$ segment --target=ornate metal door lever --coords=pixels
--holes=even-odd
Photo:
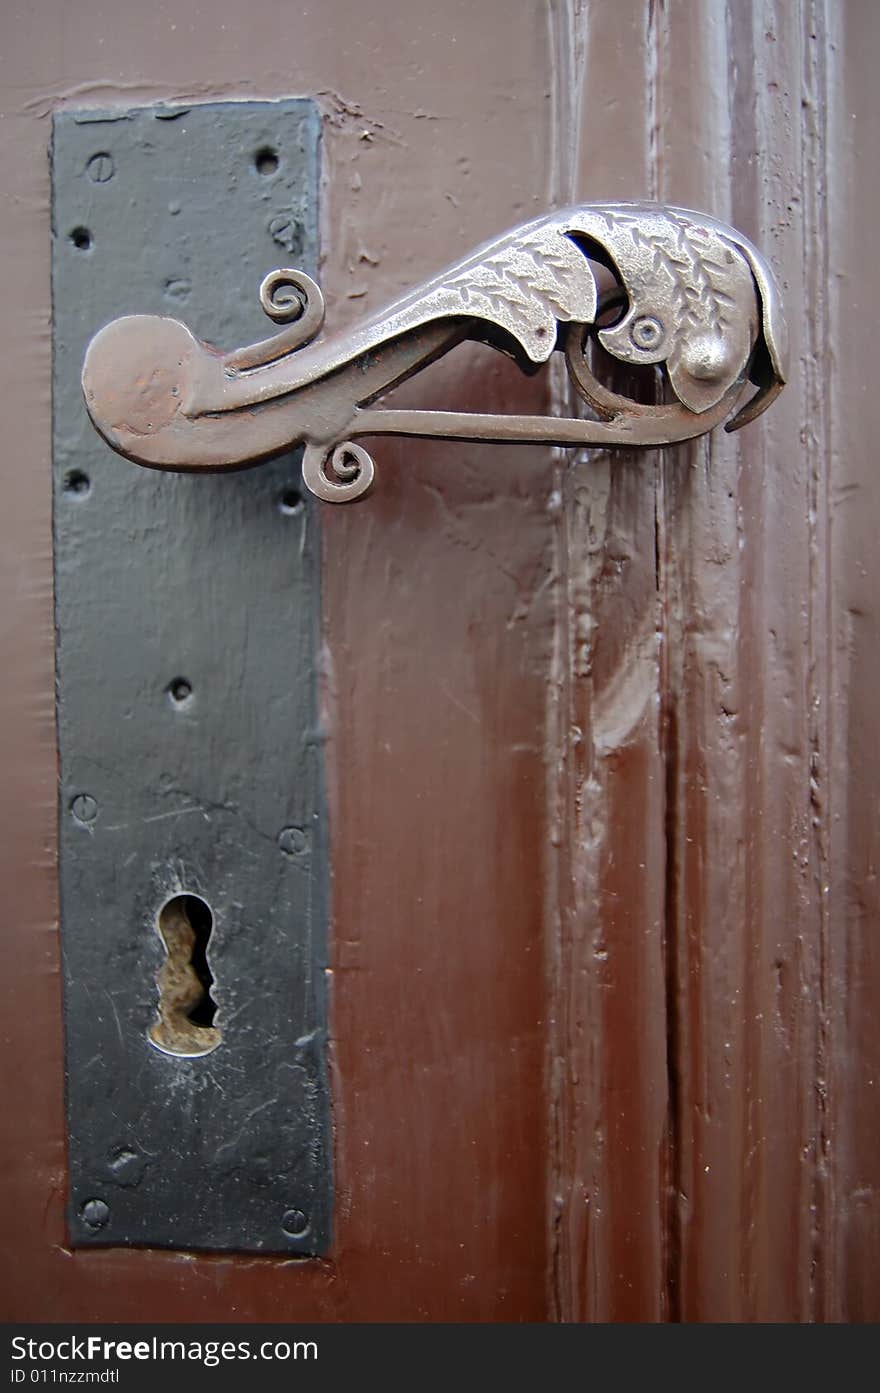
[[[259,292],[265,314],[285,328],[266,340],[225,353],[200,341],[177,319],[129,315],[111,322],[92,339],[83,367],[83,388],[92,422],[116,451],[148,467],[181,471],[241,469],[302,443],[304,481],[317,496],[332,503],[363,497],[375,479],[373,461],[357,437],[390,435],[602,447],[656,446],[687,440],[723,423],[734,431],[765,410],[786,381],[786,329],[771,271],[753,246],[732,228],[689,210],[637,202],[575,207],[525,224],[500,237],[343,336],[317,338],[324,321],[323,297],[316,283],[299,270],[280,269],[267,276]],[[513,357],[526,372],[535,372],[556,349],[563,352],[572,383],[591,411],[591,419],[394,409],[374,405],[381,396],[465,340],[485,342]],[[628,365],[662,365],[669,399],[653,406],[619,395],[598,382],[590,361],[594,345]],[[749,382],[757,389],[734,415]]]

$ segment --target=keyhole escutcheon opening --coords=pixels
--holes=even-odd
[[[186,893],[175,895],[164,904],[158,915],[157,927],[166,951],[166,959],[158,975],[157,984],[159,991],[158,1018],[149,1031],[148,1039],[159,1050],[167,1054],[184,1057],[198,1057],[212,1052],[221,1042],[221,1032],[214,1024],[216,1007],[210,993],[214,980],[208,963],[208,946],[214,924],[211,908],[201,896]]]

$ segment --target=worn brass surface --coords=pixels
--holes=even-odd
[[[325,502],[346,502],[366,495],[374,480],[374,464],[357,437],[387,435],[604,447],[660,446],[695,437],[722,423],[734,430],[765,410],[786,381],[786,329],[773,276],[755,248],[733,229],[698,213],[643,202],[580,206],[537,219],[494,240],[346,334],[317,338],[324,324],[323,296],[313,280],[297,269],[279,269],[265,278],[259,295],[266,314],[286,327],[266,340],[225,353],[203,342],[176,319],[148,315],[124,316],[103,328],[88,347],[82,383],[92,421],[114,449],[138,463],[163,470],[239,469],[302,443],[304,481]],[[488,343],[513,357],[525,371],[535,371],[557,350],[564,353],[572,383],[592,413],[590,418],[387,409],[373,405],[386,393],[467,339]],[[590,365],[591,341],[624,365],[663,368],[671,399],[651,404],[624,398],[599,383]],[[749,381],[758,390],[741,405]]]

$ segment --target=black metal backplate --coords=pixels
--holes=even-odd
[[[54,463],[62,942],[64,959],[71,1241],[80,1246],[129,1244],[311,1254],[325,1252],[330,1241],[331,1189],[329,1107],[325,1061],[327,862],[316,672],[319,617],[318,511],[300,495],[298,456],[231,475],[178,476],[145,470],[116,457],[91,428],[83,405],[79,375],[88,338],[119,313],[178,313],[202,338],[227,348],[271,334],[256,297],[263,274],[281,264],[316,272],[319,122],[312,102],[292,100],[57,114],[53,139]],[[197,1042],[220,1042],[206,1054],[168,1052],[150,1038],[160,1019],[160,1002]],[[185,895],[194,944],[165,932],[181,922],[163,906]]]

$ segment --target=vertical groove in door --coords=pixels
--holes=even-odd
[[[878,196],[871,155],[880,140],[880,104],[877,97],[876,56],[880,42],[880,11],[875,5],[816,5],[817,20],[824,19],[827,137],[825,218],[827,227],[827,312],[812,341],[815,376],[824,404],[824,434],[809,443],[825,465],[827,553],[829,561],[825,787],[820,789],[827,845],[826,878],[821,890],[827,908],[826,1001],[830,1032],[827,1086],[831,1107],[821,1170],[826,1185],[826,1228],[837,1265],[823,1295],[826,1318],[868,1322],[880,1320],[880,1151],[876,1142],[880,1131],[880,950],[878,946],[880,833],[876,795],[880,780],[877,692],[880,685],[877,548],[880,484],[877,462],[875,389],[880,268],[877,254]],[[816,121],[822,109],[817,104],[807,115]]]
[[[663,771],[659,740],[659,655],[655,561],[654,455],[571,453],[558,465],[561,501],[557,538],[559,625],[556,680],[560,694],[552,719],[558,740],[558,781],[553,789],[562,840],[555,857],[557,897],[549,920],[551,977],[558,1003],[547,1054],[557,1150],[550,1197],[551,1291],[553,1315],[564,1320],[660,1320],[667,1311],[663,1184],[667,1097],[663,949],[664,862]],[[652,149],[651,37],[655,24],[650,8],[571,5],[551,5],[555,83],[574,80],[578,93],[556,103],[557,120],[579,122],[555,142],[567,161],[556,185],[562,198],[582,201],[650,196],[654,188]]]

